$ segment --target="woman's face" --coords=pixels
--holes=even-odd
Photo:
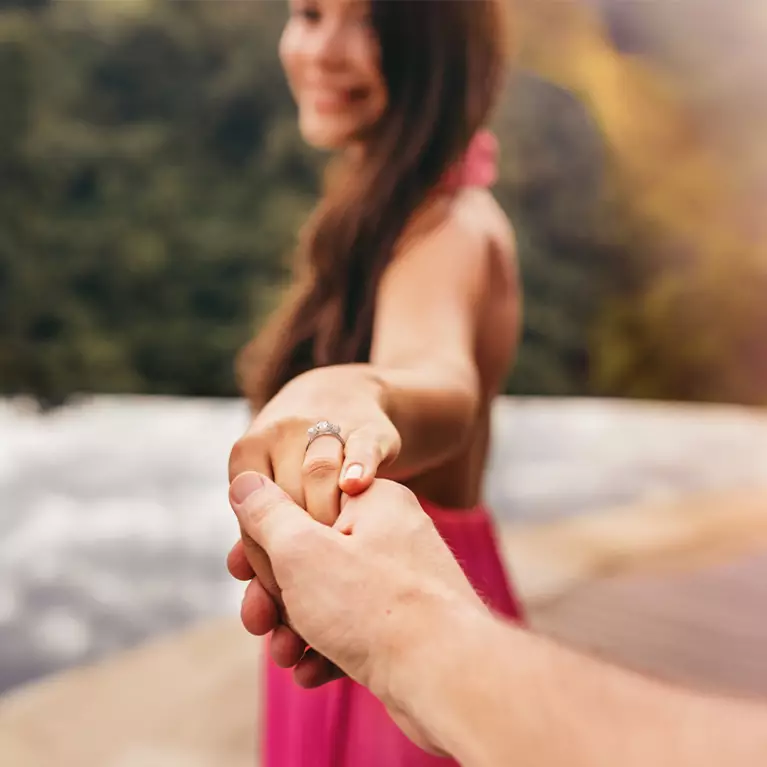
[[[333,150],[342,149],[359,140],[378,122],[387,106],[387,93],[380,69],[380,51],[377,39],[371,24],[369,0],[290,0],[290,17],[280,41],[280,57],[299,111],[299,126],[305,141],[318,148]]]

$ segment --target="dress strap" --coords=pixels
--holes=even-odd
[[[452,191],[465,187],[492,187],[498,180],[498,164],[499,146],[497,138],[491,130],[481,130],[476,133],[462,159],[451,168],[444,177],[443,185]]]

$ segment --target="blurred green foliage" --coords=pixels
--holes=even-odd
[[[233,358],[278,300],[298,228],[315,202],[324,158],[306,148],[298,137],[293,106],[275,52],[286,9],[282,3],[66,2],[0,0],[0,394],[30,393],[48,407],[81,392],[129,392],[211,396],[234,395]],[[699,363],[680,354],[672,376],[662,376],[665,355],[646,353],[662,341],[676,349],[692,339],[669,332],[655,307],[682,287],[659,287],[657,271],[648,270],[644,254],[654,247],[652,221],[638,238],[638,218],[623,193],[615,194],[615,157],[592,110],[560,84],[521,70],[510,85],[495,122],[504,151],[498,198],[516,224],[525,293],[524,339],[508,391],[529,394],[602,394],[673,397],[733,398],[739,389],[689,386]],[[662,368],[657,374],[635,368],[644,359]],[[641,303],[650,290],[655,304]]]

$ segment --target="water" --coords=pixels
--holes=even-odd
[[[246,425],[247,409],[238,401],[103,397],[44,416],[0,401],[0,691],[53,671],[89,661],[206,617],[236,614],[243,589],[226,574],[224,558],[238,531],[227,501],[227,452]],[[487,495],[502,521],[533,522],[648,497],[664,497],[707,488],[767,484],[767,418],[739,408],[698,409],[597,401],[501,401],[495,411],[496,431]]]

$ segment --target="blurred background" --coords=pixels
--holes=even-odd
[[[1,0],[0,33],[0,217],[0,391],[33,396],[46,406],[86,392],[234,396],[232,358],[273,305],[286,275],[297,230],[315,201],[324,158],[304,148],[296,129],[295,112],[275,52],[286,9],[280,0],[216,2]],[[742,0],[733,6],[713,0],[516,0],[514,18],[519,60],[495,122],[504,153],[498,196],[517,227],[526,299],[525,342],[507,388],[515,394],[620,396],[764,404],[767,378],[767,220],[762,213],[767,201],[767,58],[764,54],[767,12],[758,0]]]
[[[223,556],[237,532],[226,506],[225,461],[247,420],[233,378],[233,358],[274,306],[287,277],[298,228],[316,201],[324,158],[303,146],[275,50],[287,8],[280,0],[173,2],[169,0],[0,0],[0,397],[0,594],[0,691],[200,620],[235,614],[240,593],[223,571]],[[500,407],[488,493],[502,521],[530,538],[529,523],[545,526],[596,510],[681,498],[699,492],[745,492],[747,506],[767,480],[767,180],[767,6],[760,0],[513,0],[516,62],[494,123],[503,150],[498,198],[516,226],[525,296],[524,339]],[[530,569],[530,590],[559,588],[565,554],[548,549]],[[767,506],[755,504],[738,536],[754,541],[764,525]],[[593,558],[579,557],[575,570],[592,575]]]

